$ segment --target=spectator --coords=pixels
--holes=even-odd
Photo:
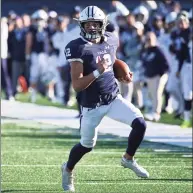
[[[191,55],[192,50],[189,49],[192,47],[189,47],[191,42],[192,35],[191,34],[189,22],[188,15],[187,16],[183,13],[181,13],[178,18],[177,21],[177,27],[178,27],[174,44],[171,48],[176,54],[176,55],[178,59],[178,65],[179,63],[178,69],[176,75],[179,78],[182,85],[182,90],[184,101],[184,122],[182,123],[182,127],[191,127],[192,125],[191,117],[192,101],[192,63],[191,59],[192,53]]]
[[[2,66],[1,64],[1,69],[2,75],[1,73],[2,81],[2,88],[5,89],[6,99],[13,101],[14,100],[12,87],[11,82],[11,78],[8,72],[8,65],[7,61],[8,55],[8,29],[7,18],[3,17],[1,20],[1,60]]]
[[[135,22],[134,26],[134,32],[130,39],[130,40],[127,41],[125,46],[124,48],[124,52],[126,56],[127,60],[126,59],[127,64],[129,64],[130,69],[133,73],[134,78],[133,79],[133,83],[129,83],[132,84],[133,84],[133,91],[134,93],[132,94],[132,89],[129,90],[129,95],[131,95],[132,96],[134,94],[136,100],[136,104],[138,107],[138,108],[142,109],[144,104],[143,103],[142,87],[143,75],[143,68],[142,64],[140,60],[140,53],[142,48],[142,44],[144,32],[144,25],[140,22]]]
[[[58,71],[56,87],[57,97],[57,102],[67,105],[67,104],[69,100],[70,84],[65,83],[70,80],[70,73],[69,71],[70,67],[66,59],[64,51],[65,47],[69,41],[69,33],[67,28],[69,24],[70,20],[71,19],[67,16],[63,16],[65,17],[60,16],[59,18],[58,16],[58,29],[56,33],[52,36],[53,47],[58,50],[58,68],[57,66]]]
[[[161,51],[157,44],[157,38],[154,32],[148,32],[146,36],[146,41],[144,47],[145,47],[143,52],[142,53],[142,59],[145,70],[145,74],[147,81],[148,89],[150,96],[152,100],[153,108],[151,113],[145,114],[146,119],[158,121],[159,120],[161,116],[162,102],[162,96],[168,77],[167,73],[168,71],[168,64],[166,59],[164,55]]]
[[[21,17],[17,17],[16,19],[16,23],[15,28],[9,35],[8,41],[9,43],[9,48],[12,60],[12,79],[13,93],[14,97],[17,93],[17,85],[19,76],[22,75],[27,79],[28,74],[27,73],[27,67],[25,61],[25,48],[26,40],[25,42],[26,36],[26,31],[24,28],[23,21]]]
[[[153,17],[151,26],[150,27],[150,31],[153,31],[156,35],[158,37],[163,34],[165,30],[164,31],[164,26],[163,19],[161,15],[155,14]]]
[[[176,101],[178,105],[176,109],[174,117],[176,118],[180,118],[184,110],[183,99],[181,89],[180,90],[181,85],[179,80],[176,76],[176,74],[178,67],[178,62],[176,56],[170,49],[170,45],[172,44],[171,33],[175,30],[176,26],[177,13],[175,12],[170,12],[166,17],[166,21],[165,19],[166,24],[166,28],[165,33],[161,35],[158,39],[160,48],[161,48],[165,55],[167,59],[169,66],[169,74],[168,81],[166,87],[166,93],[167,91],[170,97],[168,97],[169,100],[165,102],[165,105],[164,110],[166,110],[166,112],[171,113],[174,111],[174,100]]]
[[[27,34],[26,39],[26,60],[29,60],[31,57],[30,77],[30,89],[31,94],[30,98],[31,102],[35,102],[36,100],[37,89],[38,89],[37,84],[40,77],[46,70],[47,66],[47,62],[48,44],[48,37],[47,33],[45,29],[46,25],[46,21],[48,17],[46,12],[42,10],[37,10],[37,11],[33,13],[32,17],[33,21],[33,24]]]

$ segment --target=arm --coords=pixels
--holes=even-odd
[[[84,76],[83,75],[83,64],[81,62],[75,61],[76,62],[71,62],[71,73],[72,85],[75,91],[78,92],[87,88],[96,78],[93,73],[88,74],[90,75]]]
[[[26,39],[26,50],[25,48],[26,59],[29,59],[31,53],[32,43],[32,34],[30,31],[28,34],[27,32]]]
[[[108,65],[105,60],[103,60],[98,63],[98,70],[96,70],[89,74],[85,76],[83,76],[83,65],[82,63],[77,61],[71,62],[71,73],[72,85],[75,91],[78,92],[79,92],[85,89],[96,79],[104,72],[107,67],[108,69]]]

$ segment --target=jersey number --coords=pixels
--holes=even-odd
[[[70,56],[71,56],[70,49],[71,48],[67,48],[65,52],[65,53],[67,57]]]
[[[108,71],[112,68],[110,68],[112,65],[111,55],[109,54],[104,54],[103,57],[103,59],[105,59],[108,65],[108,67],[107,71]],[[96,61],[97,64],[101,59],[101,57],[99,56],[97,56]]]

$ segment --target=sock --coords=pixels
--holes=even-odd
[[[191,110],[191,100],[184,100],[185,107],[184,116],[184,120],[186,121],[190,121],[191,112],[190,114]]]
[[[137,118],[133,121],[131,126],[132,128],[131,132],[128,138],[128,147],[126,151],[130,156],[134,156],[135,153],[137,149],[141,143],[144,137],[144,136],[146,129],[146,124],[143,118],[141,117],[139,118]]]
[[[71,170],[73,170],[74,167],[79,161],[83,156],[85,154],[91,151],[93,149],[91,148],[87,148],[83,146],[79,143],[75,145],[71,150],[67,164],[67,168]]]
[[[190,111],[184,111],[184,120],[186,121],[190,121]]]

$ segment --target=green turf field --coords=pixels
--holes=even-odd
[[[143,142],[136,155],[136,160],[150,172],[150,179],[141,179],[135,176],[133,172],[120,166],[120,159],[127,145],[127,139],[109,135],[99,135],[99,139],[96,148],[89,154],[84,157],[76,167],[75,176],[75,187],[77,193],[192,193],[192,149],[185,148],[161,144],[157,143]],[[79,133],[77,129],[64,128],[60,128],[48,125],[20,122],[22,123],[2,123],[2,136],[1,140],[2,146],[1,152],[2,156],[1,177],[1,184],[2,192],[21,193],[39,192],[40,193],[63,192],[61,185],[61,174],[60,167],[63,161],[67,160],[70,148],[79,141]]]

